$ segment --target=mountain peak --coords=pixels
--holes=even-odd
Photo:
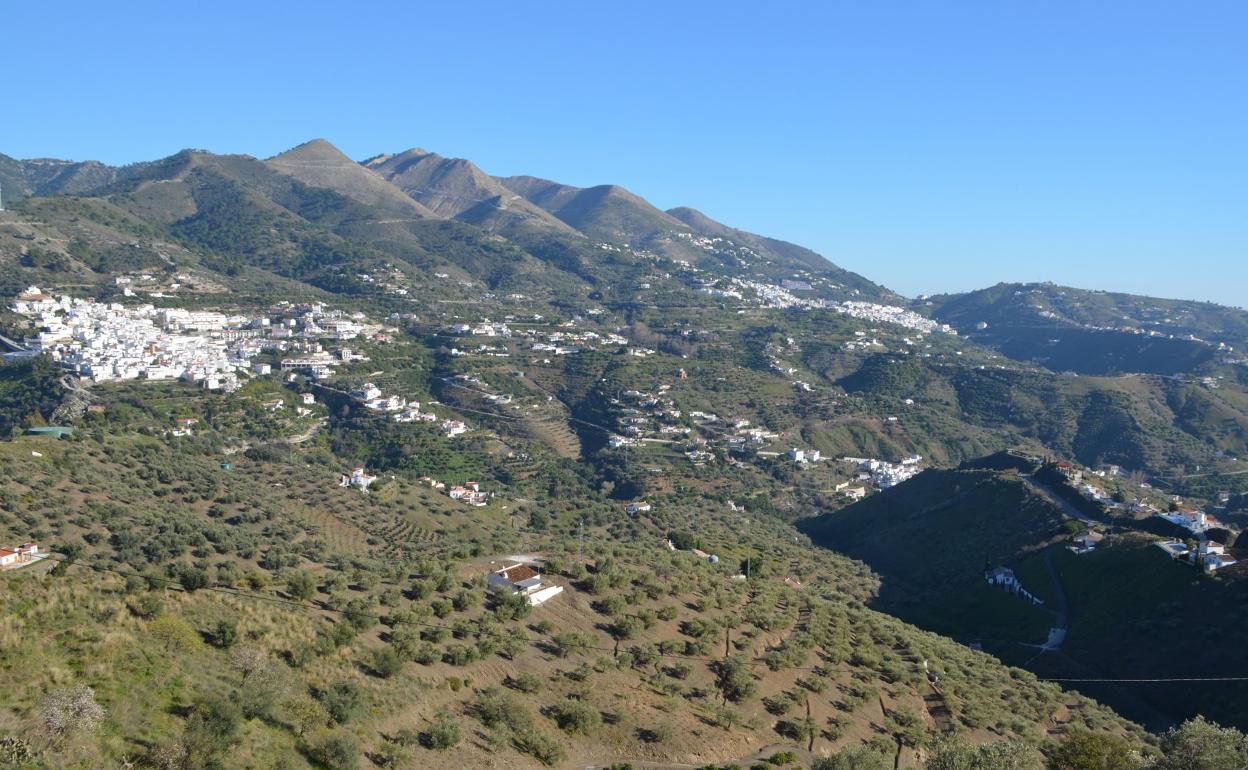
[[[318,138],[299,145],[265,161],[270,168],[312,186],[332,189],[365,204],[382,206],[396,213],[416,218],[433,217],[432,213],[364,165],[356,162],[327,140]]]
[[[329,162],[337,162],[356,163],[334,145],[324,138],[316,138],[298,145],[265,161],[275,164],[297,160],[301,161],[322,160]]]

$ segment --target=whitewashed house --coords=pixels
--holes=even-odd
[[[532,606],[539,606],[564,591],[562,586],[544,584],[542,573],[525,564],[512,564],[491,572],[488,578],[488,584],[491,590],[523,595]]]

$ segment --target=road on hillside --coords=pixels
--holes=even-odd
[[[1050,635],[1042,649],[1046,651],[1055,651],[1060,650],[1068,631],[1070,613],[1067,593],[1054,565],[1052,560],[1053,548],[1044,550],[1043,558],[1045,566],[1049,573],[1054,591],[1057,617],[1055,627],[1050,630]]]
[[[1055,493],[1051,488],[1036,479],[1030,474],[1020,474],[1020,477],[1027,486],[1049,502],[1057,507],[1069,516],[1088,525],[1101,523],[1077,509],[1071,503]]]

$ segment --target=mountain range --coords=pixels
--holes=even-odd
[[[1095,687],[1087,691],[1118,713],[1046,679],[1129,678],[1207,652],[1184,670],[1208,677],[1237,664],[1248,620],[1236,607],[1248,578],[1248,373],[1248,312],[1218,305],[1023,283],[910,300],[797,244],[740,230],[686,206],[663,210],[615,184],[582,188],[531,176],[494,177],[470,162],[415,148],[356,161],[320,138],[266,159],[193,150],[130,166],[0,156],[0,296],[13,297],[33,286],[122,310],[217,311],[223,338],[259,341],[234,393],[141,378],[92,382],[18,349],[0,369],[0,459],[13,484],[0,493],[0,537],[51,543],[67,565],[12,580],[39,600],[1,603],[0,686],[38,671],[0,727],[0,747],[42,752],[41,766],[99,766],[99,756],[183,768],[237,746],[239,766],[349,767],[334,745],[379,766],[497,766],[764,762],[778,740],[803,768],[860,746],[889,767],[919,768],[952,742],[1018,745],[1038,764],[1074,736],[1160,757],[1157,733],[1198,714],[1248,728],[1248,714],[1218,688]],[[1207,533],[1241,561],[1209,575],[1165,556],[1155,540],[1186,533],[1158,515],[1197,508],[1217,518]],[[89,736],[47,733],[37,715],[67,681],[90,680],[111,711],[107,729]],[[544,569],[567,593],[549,606],[528,608],[488,590],[488,573],[516,558]],[[0,311],[0,342],[63,330],[15,309]],[[1026,603],[983,579],[1008,565],[1041,603]],[[1047,480],[1058,467],[1116,501],[1087,514],[1079,484]],[[287,357],[334,361],[328,378],[282,369]],[[1101,551],[1075,555],[1066,546],[1090,528],[1107,536]],[[355,395],[376,390],[408,401],[394,414]],[[49,424],[76,431],[62,441],[38,431]],[[486,490],[476,506],[461,501],[472,483]],[[376,474],[361,494],[349,470]],[[1053,626],[1069,632],[1062,647],[1045,642]],[[339,339],[339,323],[368,331]]]

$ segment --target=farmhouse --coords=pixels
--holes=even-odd
[[[998,566],[986,572],[985,577],[989,585],[1001,587],[1014,594],[1023,598],[1033,604],[1040,604],[1044,602],[1024,588],[1012,569],[1002,566]]]
[[[1074,537],[1069,548],[1074,554],[1084,554],[1092,552],[1104,539],[1104,534],[1094,531],[1090,531]]]
[[[344,487],[356,487],[363,491],[367,491],[369,487],[378,477],[368,474],[363,466],[354,467],[350,475],[342,475],[340,478],[339,486]]]
[[[523,564],[512,564],[491,572],[488,578],[488,584],[491,589],[523,595],[532,606],[538,606],[564,591],[562,586],[544,584],[542,575],[530,566]]]
[[[1211,573],[1237,562],[1226,554],[1224,546],[1206,541],[1199,544],[1197,552],[1191,558],[1205,571]]]
[[[28,542],[16,546],[0,548],[0,568],[10,568],[26,564],[34,560],[39,552],[37,544],[33,542]]]

